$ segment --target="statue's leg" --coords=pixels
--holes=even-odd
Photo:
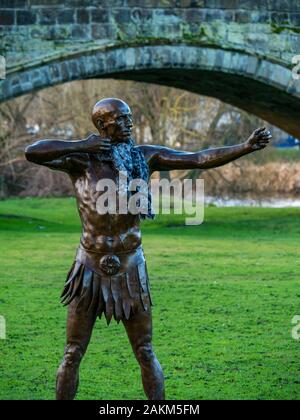
[[[85,353],[89,343],[96,317],[92,310],[90,313],[83,311],[76,313],[77,297],[69,305],[68,309],[67,328],[67,343],[65,349],[64,357],[57,373],[56,394],[56,400],[73,400],[75,397],[79,383],[79,367],[81,360]]]
[[[124,325],[134,353],[140,365],[144,390],[149,400],[165,400],[164,383],[164,378],[162,369],[152,349],[152,318],[150,310],[133,315],[129,320],[123,320]]]

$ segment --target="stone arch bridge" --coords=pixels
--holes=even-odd
[[[116,0],[0,0],[0,54],[6,58],[6,79],[0,81],[0,102],[4,101],[35,90],[78,79],[99,78],[128,79],[167,85],[214,97],[257,115],[300,138],[300,80],[296,79],[293,58],[300,55],[300,2],[296,0]]]

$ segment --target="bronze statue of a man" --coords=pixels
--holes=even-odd
[[[104,313],[108,324],[113,316],[117,322],[122,320],[134,353],[140,366],[144,390],[149,400],[161,400],[165,398],[163,373],[152,347],[152,334],[151,299],[147,269],[142,247],[140,224],[142,218],[140,214],[98,213],[96,203],[100,193],[96,190],[98,181],[105,178],[113,181],[117,186],[120,171],[126,171],[130,180],[139,178],[148,181],[151,174],[155,171],[166,171],[182,169],[208,169],[221,166],[252,152],[266,147],[272,136],[265,128],[257,129],[245,143],[234,146],[207,150],[194,153],[174,150],[166,147],[150,145],[136,146],[132,138],[133,123],[131,110],[127,104],[121,100],[113,98],[100,100],[94,107],[92,119],[100,135],[94,134],[83,140],[75,141],[45,140],[37,142],[26,149],[26,158],[32,162],[66,172],[71,178],[74,188],[83,230],[75,261],[67,278],[62,297],[64,304],[68,306],[67,329],[67,341],[63,360],[58,370],[56,398],[60,400],[70,400],[75,398],[79,381],[79,365],[87,349],[96,318]],[[142,216],[154,217],[151,210],[151,198],[149,193],[149,213]]]

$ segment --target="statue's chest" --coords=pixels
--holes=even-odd
[[[91,162],[91,164],[83,176],[78,179],[75,184],[75,188],[78,198],[85,203],[89,202],[91,205],[95,205],[100,196],[105,192],[109,192],[116,195],[116,199],[119,195],[119,191],[122,195],[122,185],[119,180],[119,174],[113,166],[111,162]]]
[[[113,166],[112,162],[105,162],[97,161],[93,162],[92,160],[91,164],[86,173],[86,177],[88,182],[91,186],[93,186],[97,185],[100,181],[107,180],[116,184],[117,186],[118,182],[119,174],[118,172]]]

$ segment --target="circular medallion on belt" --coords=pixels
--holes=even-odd
[[[118,257],[114,255],[109,255],[101,258],[100,263],[100,267],[106,274],[111,275],[115,275],[119,270],[121,265],[120,261]]]

